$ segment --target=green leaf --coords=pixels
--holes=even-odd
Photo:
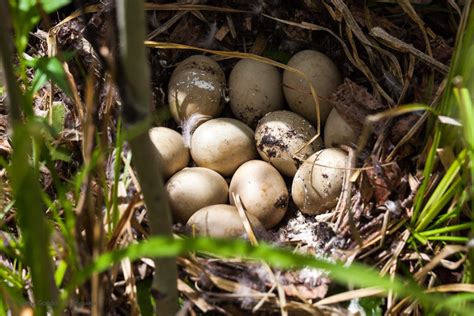
[[[141,315],[145,316],[149,316],[154,315],[153,299],[151,295],[152,278],[149,278],[144,280],[139,281],[136,283],[137,291],[137,301],[140,308]]]
[[[24,246],[22,253],[24,260],[31,274],[31,278],[33,286],[33,293],[36,301],[48,302],[47,304],[37,307],[37,315],[46,315],[46,305],[52,305],[56,299],[57,289],[54,282],[53,267],[53,262],[49,252],[49,248],[51,227],[44,216],[44,211],[46,207],[42,202],[42,190],[39,179],[39,166],[31,160],[33,142],[32,138],[36,136],[35,126],[34,122],[29,122],[24,125],[17,124],[14,129],[12,140],[13,154],[11,160],[11,164],[7,170],[11,181],[11,187],[13,196],[15,200],[16,214]]]
[[[60,87],[67,95],[71,96],[71,91],[61,62],[58,58],[54,57],[41,57],[39,58],[33,59],[27,62],[27,65],[33,67],[36,71],[35,77],[38,77],[37,82],[34,87],[35,89],[39,89],[45,82],[44,76]]]
[[[425,294],[421,288],[415,283],[407,280],[403,281],[397,277],[392,279],[381,276],[371,268],[353,262],[350,266],[345,266],[344,263],[333,263],[311,256],[294,253],[291,249],[278,248],[262,243],[255,248],[242,240],[224,240],[205,238],[191,238],[176,239],[168,237],[155,236],[146,241],[101,255],[91,264],[78,273],[68,286],[68,291],[63,293],[62,301],[66,300],[68,295],[78,286],[90,278],[93,273],[103,272],[122,259],[127,258],[133,261],[142,257],[172,257],[186,254],[190,252],[209,252],[224,257],[233,257],[237,256],[249,259],[262,260],[275,267],[288,269],[293,268],[310,267],[327,271],[332,279],[341,284],[351,284],[361,287],[377,287],[389,291],[393,291],[395,294],[416,299],[427,306],[434,304],[441,298],[438,294]]]
[[[2,314],[2,311],[0,311],[0,315],[19,315],[19,307],[27,303],[25,299],[24,299],[22,295],[22,291],[17,288],[9,286],[4,283],[0,281],[0,298],[3,302],[3,306],[0,308],[4,308],[6,307],[9,312],[6,314]],[[7,302],[11,305],[9,306],[5,303]],[[2,304],[0,302],[0,307]]]
[[[40,2],[44,11],[49,14],[71,3],[71,0],[42,0],[38,1]],[[33,0],[34,3],[37,0]]]
[[[57,134],[63,131],[66,114],[66,109],[63,103],[61,102],[54,102],[51,109],[52,113],[51,114],[52,121],[51,119],[51,126],[55,134]]]
[[[15,33],[15,42],[18,54],[21,55],[25,51],[28,41],[30,31],[40,20],[41,16],[39,10],[39,6],[41,6],[42,10],[47,14],[51,13],[71,2],[68,0],[24,0],[14,1],[10,0],[10,4],[12,8],[11,13],[12,14]]]
[[[382,308],[385,304],[385,298],[379,297],[364,297],[366,298],[361,298],[359,301],[359,305],[364,308],[365,311],[367,316],[382,316],[383,312]]]
[[[419,232],[423,231],[439,213],[455,194],[458,189],[460,190],[462,182],[458,177],[466,156],[466,150],[462,150],[459,154],[456,160],[454,160],[437,186],[426,203],[422,211],[416,224],[416,231]]]
[[[437,305],[434,309],[439,312],[443,309],[441,308],[450,307],[455,307],[460,306],[464,304],[464,305],[468,302],[474,301],[474,293],[460,293],[449,297],[448,297]]]
[[[68,267],[67,262],[66,262],[63,260],[61,260],[58,265],[54,275],[56,286],[60,286],[63,280]]]
[[[47,76],[44,72],[40,71],[36,71],[34,76],[31,82],[29,92],[28,90],[29,98],[32,99],[34,95],[34,94],[38,92],[47,82],[48,77]]]
[[[54,160],[58,160],[66,162],[70,162],[71,161],[70,152],[66,149],[62,147],[56,147],[50,144],[48,144],[48,147],[51,159],[54,161]]]
[[[288,53],[283,51],[277,50],[268,50],[263,53],[264,57],[266,57],[281,63],[286,64],[287,64],[291,57],[292,56]]]

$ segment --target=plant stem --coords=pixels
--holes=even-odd
[[[127,86],[120,90],[125,92],[122,98],[124,105],[124,120],[130,132],[138,131],[138,135],[128,140],[131,149],[135,168],[137,173],[147,209],[147,213],[152,235],[158,235],[172,236],[171,214],[163,184],[162,169],[157,158],[159,154],[150,139],[148,133],[148,124],[150,116],[150,91],[149,72],[144,43],[145,37],[145,18],[143,1],[117,0],[117,17],[120,41],[121,64],[124,78]],[[175,315],[178,310],[177,287],[177,269],[175,257],[155,258],[155,275],[153,285],[154,295],[156,302],[156,313],[160,315]]]
[[[31,274],[35,304],[35,315],[46,315],[48,309],[52,309],[57,305],[58,293],[54,278],[54,265],[50,253],[49,245],[50,241],[50,228],[44,216],[44,206],[39,178],[38,160],[32,159],[32,149],[35,141],[33,137],[37,135],[33,131],[31,121],[22,122],[21,106],[25,99],[21,94],[14,72],[13,53],[13,35],[7,27],[12,25],[7,1],[0,1],[0,15],[3,20],[0,24],[0,50],[6,83],[9,108],[9,119],[12,130],[12,143],[13,153],[11,159],[11,164],[8,168],[8,173],[15,203],[16,213],[24,246],[22,250],[25,262]],[[31,105],[27,103],[23,108]]]
[[[6,87],[8,94],[9,115],[10,123],[13,125],[20,123],[21,119],[21,110],[20,112],[21,97],[13,69],[13,42],[10,31],[6,27],[11,25],[9,10],[7,1],[0,1],[0,16],[2,16],[3,21],[0,25],[0,36],[2,39],[0,42],[0,55],[3,64]]]

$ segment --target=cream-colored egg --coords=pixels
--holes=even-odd
[[[336,66],[332,60],[321,52],[310,50],[305,50],[293,55],[287,65],[301,71],[307,76],[312,83],[317,93],[319,98],[321,121],[321,127],[323,126],[332,107],[325,99],[331,95],[342,82],[341,76]],[[292,111],[296,112],[306,118],[315,126],[317,125],[316,105],[312,96],[309,84],[305,78],[299,74],[285,69],[283,76],[283,88],[285,97]]]
[[[335,108],[330,113],[326,121],[324,132],[324,143],[326,147],[336,147],[340,145],[348,145],[357,144],[358,138],[358,134],[341,116]]]
[[[236,206],[219,204],[221,205],[216,205],[208,206],[197,211],[191,216],[186,225],[188,228],[197,234],[217,238],[236,238],[245,236],[246,232]],[[254,231],[254,232],[263,231],[264,229],[259,220],[251,214],[247,213],[247,217]]]
[[[208,121],[199,126],[194,133],[191,140],[191,155],[193,159],[198,166],[208,168],[216,171],[224,176],[230,176],[242,164],[246,161],[257,158],[257,153],[254,142],[254,132],[245,124],[235,119],[227,118],[216,118]]]
[[[315,215],[331,209],[336,206],[342,188],[345,171],[347,156],[345,152],[340,149],[334,148],[328,148],[317,152],[308,158],[299,168],[293,180],[291,193],[293,201],[302,212],[311,215]]]
[[[289,195],[283,178],[273,166],[266,162],[259,160],[251,160],[239,167],[233,176],[229,188],[230,204],[235,204],[232,193],[239,195],[242,203],[247,212],[258,218],[265,228],[271,228],[278,224],[282,219],[287,211]]]
[[[228,185],[224,178],[216,172],[206,168],[195,167],[191,168],[186,168],[178,172],[171,177],[166,184],[166,190],[171,209],[173,213],[173,217],[184,223],[198,210],[204,207],[217,204],[223,204],[227,203],[228,197]]]
[[[173,174],[187,166],[190,158],[189,149],[185,147],[181,134],[169,128],[163,127],[155,127],[149,130],[149,135],[152,142],[160,155],[164,179],[168,179]]]
[[[281,75],[277,68],[271,65],[249,59],[242,59],[236,64],[232,70],[229,78],[230,100],[230,107],[235,117],[253,128],[257,125],[258,120],[267,113],[278,110],[283,108],[283,100],[282,83]]]
[[[308,121],[298,114],[288,111],[275,111],[264,116],[259,122],[255,132],[255,139],[258,152],[265,161],[269,162],[284,175],[290,177],[294,176],[301,161],[303,161],[316,151],[322,148],[322,142],[319,137],[312,143],[304,147],[316,134],[316,130]],[[297,153],[300,148],[304,148]],[[294,158],[295,153],[298,158]]]
[[[184,60],[175,68],[170,79],[168,87],[168,100],[171,113],[175,121],[179,123],[186,120],[193,114],[197,114],[205,116],[216,117],[222,112],[224,103],[225,77],[224,73],[218,64],[210,58],[202,55],[194,55]]]

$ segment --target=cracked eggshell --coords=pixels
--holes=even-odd
[[[300,163],[299,161],[293,158],[294,153],[299,149],[316,135],[316,130],[308,121],[298,114],[288,111],[275,111],[264,116],[259,122],[255,132],[255,139],[258,152],[265,161],[269,162],[284,175],[290,177],[294,176]],[[297,155],[303,161],[315,152],[322,148],[322,142],[319,137],[313,143],[308,145],[300,151]]]
[[[245,235],[246,233],[241,219],[237,209],[235,206],[220,204],[205,207],[197,211],[191,216],[186,225],[189,229],[200,235],[208,236],[216,238],[237,238]],[[259,220],[251,214],[247,213],[247,216],[251,224],[254,231],[263,231],[264,229]]]
[[[353,144],[357,144],[358,140],[358,134],[341,116],[336,109],[332,109],[327,119],[324,130],[324,143],[326,147],[336,147],[343,144],[348,145]]]
[[[232,178],[229,188],[230,203],[234,205],[234,200],[231,193],[239,195],[242,203],[247,212],[253,215],[259,219],[265,228],[271,228],[278,224],[284,216],[287,210],[289,197],[287,188],[284,179],[274,167],[268,163],[260,160],[252,160],[245,163],[237,169]]]
[[[335,148],[328,148],[319,151],[308,158],[299,168],[293,180],[292,187],[292,197],[294,202],[303,213],[311,215],[316,215],[332,208],[336,206],[338,198],[342,190],[343,180],[346,165],[347,155],[343,150]]]
[[[304,50],[294,55],[287,64],[289,66],[305,73],[314,86],[319,97],[321,121],[321,126],[323,126],[332,107],[325,99],[331,95],[342,82],[341,76],[334,62],[328,57],[322,53],[314,50]],[[317,121],[316,106],[308,83],[302,75],[285,69],[283,76],[283,88],[285,97],[291,110],[301,115],[307,119],[316,127]]]
[[[282,82],[281,74],[276,67],[257,61],[249,59],[242,59],[235,65],[230,74],[229,81],[229,85],[230,107],[235,117],[253,128],[257,125],[258,120],[267,113],[278,110],[283,108],[283,94],[281,86]]]
[[[254,142],[254,132],[245,124],[235,119],[227,118],[217,118],[208,121],[199,126],[195,131],[191,140],[191,155],[193,159],[198,166],[208,168],[218,172],[224,176],[231,176],[237,168],[245,162],[257,158],[257,153]]]
[[[215,117],[219,115],[223,109],[223,99],[225,87],[225,75],[221,68],[215,61],[208,57],[201,55],[194,55],[184,60],[176,67],[171,76],[168,86],[168,100],[171,113],[175,121],[179,123],[187,119],[193,114],[198,114],[206,116]]]
[[[174,218],[184,223],[198,210],[204,207],[217,204],[223,204],[227,203],[228,195],[228,185],[224,178],[216,172],[207,168],[195,167],[183,169],[172,176],[167,182],[165,187],[172,212]]]
[[[152,142],[160,155],[161,163],[163,172],[163,176],[165,180],[178,171],[184,168],[188,165],[190,158],[189,149],[185,147],[182,135],[172,129],[164,127],[154,127],[149,130],[149,135]]]

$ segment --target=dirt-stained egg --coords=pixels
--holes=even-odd
[[[284,179],[274,167],[268,163],[260,160],[252,160],[245,163],[238,168],[232,178],[229,189],[230,204],[235,204],[232,193],[239,195],[242,203],[247,212],[258,218],[265,228],[271,228],[278,224],[282,219],[287,211],[289,196],[287,188]]]
[[[191,140],[191,155],[194,161],[198,166],[208,168],[216,171],[225,177],[232,175],[239,166],[249,160],[254,159],[258,156],[254,142],[254,132],[245,124],[235,119],[229,118],[217,118],[208,121],[199,126],[194,133]]]
[[[160,156],[164,179],[168,179],[172,175],[188,165],[190,158],[189,149],[185,147],[182,135],[172,129],[164,127],[154,127],[149,130],[149,135]]]
[[[324,143],[326,147],[336,147],[340,145],[348,145],[357,144],[358,138],[358,134],[343,118],[336,109],[332,109],[326,121],[324,132]]]
[[[293,201],[296,205],[304,214],[315,215],[331,209],[336,206],[342,188],[346,165],[347,155],[343,150],[335,148],[329,148],[318,151],[308,158],[299,168],[293,180],[291,193]]]
[[[230,107],[235,117],[253,128],[257,125],[258,120],[267,113],[278,110],[283,108],[283,103],[282,80],[281,75],[277,68],[268,64],[250,59],[242,59],[235,65],[230,74],[229,81]]]
[[[222,112],[224,103],[225,77],[224,73],[221,68],[215,61],[208,57],[201,55],[194,55],[180,62],[173,72],[169,81],[168,90],[168,100],[170,111],[174,119],[178,124],[190,118],[194,114],[205,116],[216,117]]]
[[[287,64],[289,66],[303,72],[309,79],[312,83],[317,93],[319,98],[321,121],[321,127],[323,126],[332,107],[326,100],[336,89],[342,82],[341,76],[336,66],[332,60],[321,52],[313,50],[304,50],[294,55]],[[283,76],[283,88],[285,97],[292,111],[296,112],[309,120],[312,124],[316,126],[317,120],[316,106],[308,83],[303,76],[293,71],[285,70]]]
[[[290,177],[294,176],[301,161],[305,160],[312,154],[322,148],[322,142],[319,137],[312,143],[305,146],[316,134],[315,128],[305,119],[301,116],[293,112],[287,111],[276,111],[267,114],[260,120],[255,131],[255,139],[258,152],[265,161],[269,162],[284,175]],[[300,148],[301,150],[297,153]]]
[[[189,229],[197,234],[217,238],[236,238],[245,236],[246,232],[236,206],[220,204],[205,207],[194,213],[189,219],[186,225]],[[264,230],[263,226],[257,218],[251,214],[247,213],[247,217],[251,225],[254,232],[262,231]]]
[[[223,204],[227,203],[228,197],[228,185],[224,178],[216,172],[207,168],[195,167],[183,169],[172,176],[167,182],[165,186],[170,206],[173,213],[173,217],[181,222],[186,223],[191,216],[198,210],[204,207],[217,204]]]

